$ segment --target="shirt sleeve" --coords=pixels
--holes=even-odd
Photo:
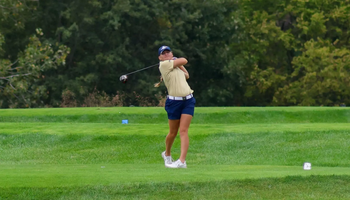
[[[174,60],[164,60],[166,61],[161,61],[160,63],[160,67],[159,67],[162,74],[164,74],[162,73],[166,74],[173,70],[174,68]]]

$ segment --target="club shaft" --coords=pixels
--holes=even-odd
[[[126,74],[124,75],[129,75],[135,73],[148,69],[152,67],[154,67],[160,64],[157,64],[159,63],[153,65],[137,70]]]

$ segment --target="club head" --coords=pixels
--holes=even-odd
[[[127,78],[129,78],[125,75],[123,75],[120,77],[120,81],[124,83],[128,82],[127,81]]]

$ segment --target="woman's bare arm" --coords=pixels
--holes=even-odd
[[[178,68],[184,72],[186,79],[189,79],[189,74],[185,67],[183,65],[178,67]]]
[[[182,66],[188,63],[187,59],[185,58],[178,58],[174,60],[174,68],[177,67]]]

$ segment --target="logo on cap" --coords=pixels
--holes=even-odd
[[[158,51],[158,55],[160,55],[163,51],[167,50],[171,51],[170,47],[166,46],[161,46]]]

